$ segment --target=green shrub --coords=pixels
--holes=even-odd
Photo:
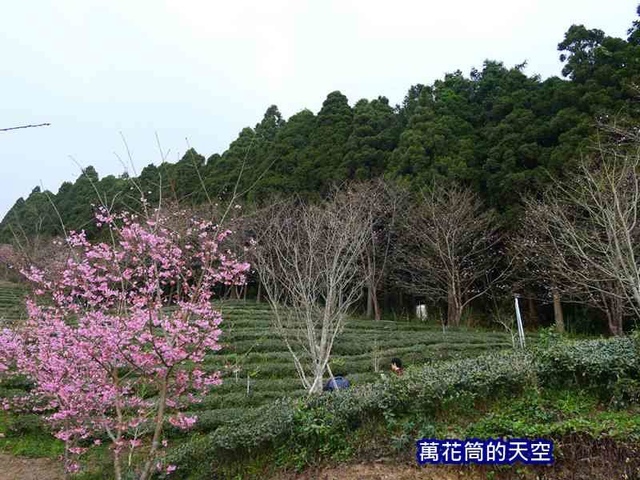
[[[627,408],[632,405],[640,405],[640,381],[634,378],[619,378],[613,385],[611,392],[611,399],[610,404],[612,408],[617,409]]]
[[[351,454],[349,439],[366,418],[378,418],[386,423],[392,433],[392,443],[401,447],[417,427],[416,418],[429,427],[428,420],[452,405],[469,406],[477,399],[513,398],[540,385],[555,388],[589,385],[619,402],[638,402],[638,345],[630,338],[570,342],[549,335],[531,352],[502,352],[409,368],[403,377],[387,376],[374,383],[298,401],[283,400],[261,407],[229,422],[221,422],[214,432],[187,442],[173,452],[171,460],[187,467],[230,456],[234,458],[253,449],[263,452],[271,451],[280,463],[299,467],[325,457],[342,458]],[[560,410],[549,410],[539,402],[526,397],[519,408],[504,416],[490,414],[470,431],[478,435],[497,432],[527,434],[527,420],[544,426],[559,415],[570,415],[573,405],[558,403]],[[348,372],[371,368],[370,359],[345,357],[344,366]],[[561,423],[564,429],[576,428],[568,418]]]
[[[314,463],[321,458],[332,458],[338,460],[342,460],[348,457],[352,452],[347,435],[351,431],[349,417],[340,413],[325,403],[319,402],[301,402],[294,412],[292,430],[291,435],[277,447],[277,460],[280,465],[293,465],[297,470]],[[340,392],[336,392],[336,397],[341,397]]]
[[[208,435],[191,440],[173,451],[171,461],[190,467],[212,458],[234,458],[252,449],[276,449],[279,462],[299,467],[325,457],[342,458],[352,453],[347,440],[350,433],[356,431],[364,419],[375,417],[393,419],[398,414],[417,408],[426,416],[435,413],[445,400],[454,400],[461,395],[492,395],[519,390],[528,378],[522,371],[527,364],[524,355],[508,354],[493,354],[474,360],[459,360],[438,365],[411,369],[402,377],[387,377],[375,383],[333,393],[316,396],[298,403],[284,399],[267,406],[261,407],[241,417],[228,422],[221,419],[209,420],[211,427],[214,422],[218,429]]]
[[[294,401],[287,399],[277,401],[270,405],[246,412],[245,414],[222,425],[213,432],[206,435],[193,435],[190,440],[176,447],[170,452],[168,461],[180,465],[177,476],[188,475],[203,478],[210,478],[209,474],[212,467],[221,462],[234,460],[257,450],[276,445],[277,440],[290,433],[293,427],[295,414]]]
[[[627,337],[617,337],[609,339],[574,341],[555,341],[545,348],[541,347],[535,350],[535,358],[536,372],[542,385],[555,388],[560,387],[573,387],[577,386],[591,388],[595,390],[604,397],[609,396],[616,382],[623,378],[638,378],[640,364],[637,349],[632,339]]]

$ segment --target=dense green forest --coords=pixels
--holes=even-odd
[[[363,478],[367,467],[378,476],[391,465],[389,478],[437,477],[458,478],[640,478],[640,93],[640,5],[624,39],[574,24],[557,47],[563,78],[526,75],[526,63],[510,67],[492,59],[467,74],[458,70],[431,84],[412,85],[399,106],[383,97],[353,101],[337,90],[328,94],[318,113],[305,109],[286,119],[273,104],[255,126],[244,128],[224,152],[206,157],[191,147],[176,163],[149,164],[140,172],[101,177],[92,165],[55,193],[35,188],[27,198],[19,198],[0,224],[0,464],[13,466],[12,455],[56,458],[81,480],[104,478],[291,478],[305,468],[307,477],[336,466],[337,478]],[[439,470],[408,470],[410,463],[422,463],[420,445],[435,439],[456,443],[455,437],[470,443],[534,440],[554,447],[552,460],[524,465],[515,455],[496,468],[471,461]],[[339,390],[334,376],[348,376],[350,388]]]
[[[401,208],[415,218],[395,233],[386,226],[387,241],[399,243],[391,262],[370,283],[359,310],[379,319],[378,302],[385,312],[410,312],[419,301],[447,309],[450,323],[457,325],[472,300],[481,319],[496,318],[497,298],[504,309],[514,291],[526,296],[526,322],[532,326],[555,322],[560,330],[565,330],[561,302],[565,304],[564,316],[582,332],[622,334],[624,319],[631,319],[629,302],[620,295],[616,273],[617,267],[605,272],[586,272],[579,251],[552,251],[553,237],[565,231],[563,207],[555,219],[544,218],[547,207],[526,210],[524,199],[544,199],[548,185],[570,184],[585,157],[595,156],[604,143],[623,152],[640,123],[640,20],[634,20],[625,39],[608,36],[603,31],[579,25],[570,26],[558,48],[564,78],[527,76],[523,64],[508,68],[499,61],[491,61],[465,75],[459,70],[430,85],[411,85],[401,105],[392,106],[384,96],[351,104],[340,91],[330,92],[317,115],[306,109],[285,120],[274,104],[254,128],[245,127],[225,152],[207,158],[190,148],[177,163],[149,164],[135,179],[127,174],[100,178],[95,168],[88,166],[74,182],[64,182],[56,194],[35,188],[26,200],[20,197],[0,224],[0,244],[16,242],[22,247],[35,237],[46,239],[80,228],[95,236],[94,208],[101,204],[117,210],[139,211],[141,196],[152,206],[174,201],[187,206],[242,203],[246,213],[293,195],[312,202],[329,197],[337,185],[385,177],[387,185],[401,185],[403,192],[437,188],[444,201],[431,204],[432,219],[423,219],[429,209],[410,210],[421,203],[419,194]],[[432,226],[458,223],[466,225],[467,247],[479,253],[477,239],[485,239],[492,248],[481,252],[484,264],[457,259],[460,278],[436,281],[432,251],[423,251],[424,266],[416,268],[417,248],[439,241],[431,235]],[[389,210],[373,203],[388,202],[387,192],[360,190],[380,221],[369,227],[379,232]],[[593,233],[595,219],[581,234],[601,239],[604,232]],[[260,286],[253,275],[250,296],[260,297]],[[590,255],[600,255],[599,245],[593,245]],[[454,295],[454,285],[467,285]],[[580,275],[590,281],[575,282]]]
[[[372,100],[362,99],[353,104],[339,91],[330,92],[317,115],[306,109],[285,120],[276,106],[269,107],[255,128],[244,128],[224,153],[205,157],[191,148],[177,163],[150,164],[139,173],[138,182],[152,204],[162,197],[199,205],[209,197],[225,199],[240,193],[248,203],[261,202],[275,194],[286,195],[320,196],[334,184],[353,179],[363,180],[383,176],[406,180],[416,188],[437,180],[453,179],[477,190],[488,205],[507,215],[517,210],[522,193],[539,191],[548,180],[548,171],[559,176],[571,171],[573,163],[593,146],[598,123],[624,118],[633,122],[640,119],[637,88],[640,76],[640,21],[635,20],[626,39],[611,37],[600,30],[574,24],[558,46],[564,79],[555,77],[544,79],[523,73],[525,63],[508,68],[501,62],[487,60],[481,69],[472,69],[468,76],[457,70],[430,85],[417,84],[410,87],[401,105],[392,106],[384,95]],[[96,203],[96,189],[107,202],[121,208],[136,203],[140,196],[129,181],[128,175],[100,177],[91,165],[73,182],[64,182],[56,193],[41,191],[37,186],[26,199],[19,198],[0,224],[0,242],[11,242],[15,235],[59,235],[60,221],[51,204],[55,206],[68,229],[91,228],[92,204]]]

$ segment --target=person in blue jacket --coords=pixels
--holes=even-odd
[[[344,378],[344,375],[340,374],[334,376],[333,379],[329,379],[323,388],[323,391],[332,391],[346,389],[350,387],[350,383],[348,379]]]

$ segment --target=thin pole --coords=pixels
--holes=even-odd
[[[515,297],[515,305],[517,324],[518,328],[518,332],[520,343],[521,348],[525,348],[525,339],[522,319],[520,311],[518,294]]]

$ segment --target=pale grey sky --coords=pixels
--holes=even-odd
[[[252,1],[180,0],[34,0],[3,2],[0,18],[1,99],[0,128],[32,123],[51,122],[51,127],[0,133],[0,219],[20,196],[26,197],[34,186],[42,184],[56,193],[62,181],[75,179],[80,173],[71,156],[84,166],[94,165],[101,176],[124,172],[114,153],[125,156],[120,131],[128,141],[138,173],[146,164],[159,161],[155,131],[171,162],[182,156],[188,142],[206,157],[227,147],[243,127],[256,125],[269,105],[276,104],[286,118],[305,107],[317,112],[329,91],[341,90],[353,104],[359,99],[386,95],[392,103],[399,103],[411,84],[429,83],[458,68],[466,74],[488,58],[503,61],[509,66],[528,61],[527,74],[560,75],[557,47],[569,25],[583,23],[589,28],[600,28],[610,35],[623,36],[635,17],[636,0],[385,0],[256,0]]]

